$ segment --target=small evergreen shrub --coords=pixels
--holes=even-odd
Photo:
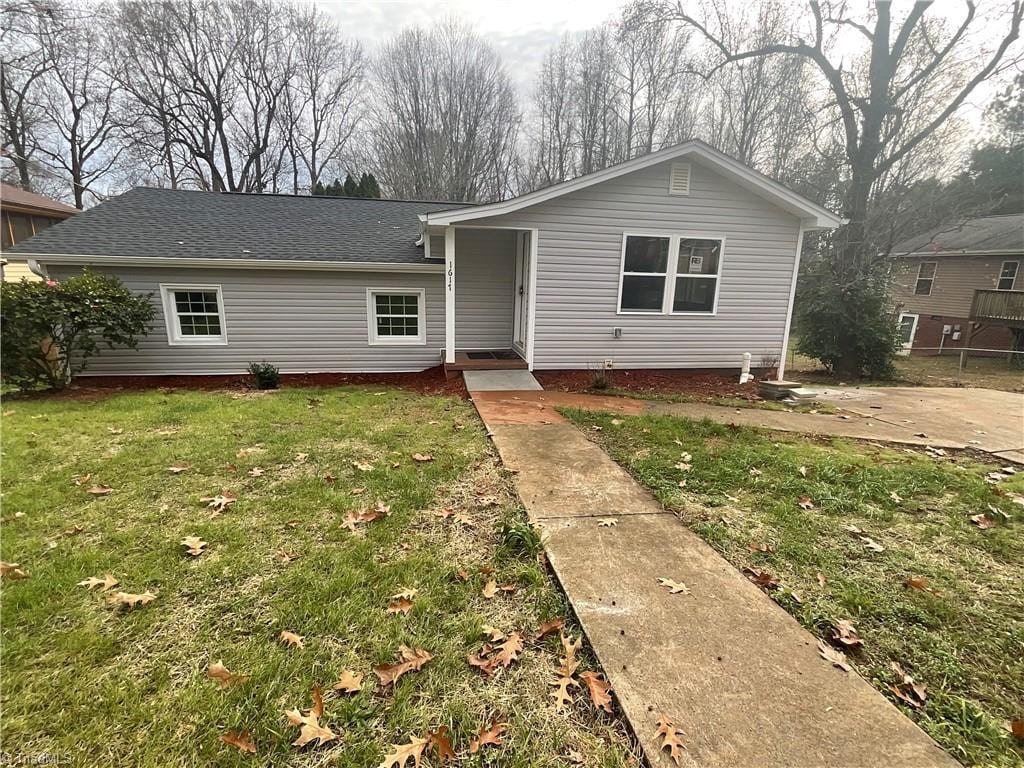
[[[259,363],[253,362],[249,364],[248,369],[252,377],[257,388],[262,390],[277,389],[280,385],[280,373],[277,367],[265,361]]]

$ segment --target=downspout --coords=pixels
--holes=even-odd
[[[44,267],[35,259],[29,259],[27,263],[29,270],[34,274],[43,279],[49,279],[49,276],[46,272]]]

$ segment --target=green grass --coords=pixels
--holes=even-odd
[[[863,649],[849,654],[853,666],[893,701],[888,686],[897,681],[889,662],[899,662],[929,693],[920,713],[896,702],[955,757],[967,765],[1016,766],[1024,765],[1024,747],[1006,732],[1008,721],[1024,715],[1024,591],[1020,582],[1024,557],[1024,509],[1005,494],[1024,492],[1024,472],[996,487],[984,481],[985,473],[995,468],[963,455],[939,460],[911,451],[837,440],[829,442],[670,417],[648,416],[631,418],[566,409],[565,413],[736,567],[763,567],[780,578],[782,588],[771,595],[809,630],[823,639],[833,621],[852,619],[865,643]],[[1014,519],[981,531],[969,517],[988,510],[992,504]],[[939,595],[909,589],[904,583],[909,576],[924,576]],[[868,552],[861,538],[843,526],[855,526],[886,549],[881,553]],[[684,451],[693,455],[689,472],[676,468]],[[815,509],[802,510],[797,503],[805,494],[814,501]],[[751,552],[750,545],[764,542],[773,552]]]
[[[831,414],[839,411],[833,404],[823,401],[810,404],[800,404],[792,405],[778,401],[765,399],[759,400],[748,400],[740,397],[700,396],[677,392],[664,392],[653,390],[636,391],[625,389],[612,388],[604,391],[594,391],[593,394],[602,394],[671,403],[704,403],[724,407],[767,410],[785,412]]]
[[[488,680],[467,666],[466,655],[480,647],[482,625],[526,632],[568,608],[541,563],[509,485],[469,404],[452,398],[425,397],[380,387],[254,393],[157,391],[90,400],[53,398],[4,402],[2,560],[20,563],[30,578],[2,584],[2,697],[4,754],[27,756],[56,755],[75,765],[188,766],[224,765],[377,766],[386,748],[447,724],[460,751],[492,715],[509,721],[507,744],[498,751],[465,758],[466,765],[555,766],[576,750],[595,766],[628,765],[633,750],[619,720],[595,715],[582,700],[568,717],[556,715],[546,694],[557,656],[557,637],[528,647],[519,664]],[[324,722],[342,737],[329,747],[300,750],[289,745],[299,732],[283,718],[285,709],[308,708],[313,685],[329,686],[347,667],[365,675],[361,694],[327,700]],[[111,572],[125,592],[153,591],[158,599],[131,612],[119,612],[76,582]],[[377,686],[372,666],[395,661],[402,643],[430,651],[435,659],[387,691]],[[340,526],[346,514],[379,501],[390,505],[390,515],[353,533]],[[251,681],[221,692],[204,674],[207,663],[219,660]],[[518,585],[514,595],[483,600],[481,566],[494,566],[496,579]],[[231,728],[251,731],[260,753],[248,757],[217,741]],[[409,587],[419,590],[409,616],[386,614],[388,596]],[[237,494],[237,502],[217,518],[199,500],[223,489]],[[107,497],[91,498],[71,477],[82,474],[115,490]],[[178,542],[191,534],[208,541],[207,553],[191,559]],[[284,628],[305,636],[305,649],[287,649],[275,639]],[[469,516],[472,527],[432,514],[445,507]],[[300,555],[284,565],[274,555],[282,548]],[[183,462],[191,469],[175,476],[165,468]],[[432,462],[413,461],[416,452],[433,454]],[[465,584],[454,576],[461,567],[471,574]],[[359,471],[353,462],[372,463],[372,471]]]

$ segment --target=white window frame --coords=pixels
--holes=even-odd
[[[1011,291],[1013,290],[1020,272],[1020,260],[1016,259],[1002,261],[996,283],[996,290],[1005,291]],[[1009,288],[1001,288],[1000,283],[1004,280],[1003,273],[1007,264],[1015,264],[1015,269],[1014,274]]]
[[[425,290],[421,288],[383,287],[381,288],[367,288],[367,320],[368,342],[370,346],[426,346],[426,338]],[[375,297],[379,295],[415,295],[417,299],[418,336],[379,336],[377,332],[377,318]]]
[[[717,316],[726,246],[726,235],[706,232],[683,232],[675,231],[647,232],[629,231],[623,233],[620,258],[618,293],[616,305],[616,315],[641,315],[646,316],[659,315],[706,317]],[[627,240],[630,237],[641,237],[664,238],[669,240],[667,273],[641,273],[624,271]],[[661,310],[623,310],[621,304],[624,278],[627,274],[633,276],[664,276],[665,281],[662,306]],[[720,242],[720,249],[716,273],[703,275],[678,274],[680,244],[682,239],[693,239],[714,240]],[[712,311],[673,311],[676,286],[676,280],[679,276],[689,279],[702,278],[715,280],[715,290]]]
[[[172,346],[227,346],[228,340],[225,310],[221,285],[217,284],[159,284],[160,289],[168,340],[168,344]],[[215,292],[221,333],[217,336],[197,336],[185,335],[181,334],[180,319],[174,299],[175,291]]]
[[[931,296],[937,275],[937,271],[938,261],[920,261],[917,276],[914,285],[914,296]],[[928,293],[919,293],[917,287],[921,280],[927,280],[929,283]],[[921,271],[926,264],[932,264],[933,268],[931,277],[921,277]]]

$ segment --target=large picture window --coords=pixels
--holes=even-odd
[[[681,235],[652,235],[626,234],[624,238],[619,306],[619,313],[698,314],[714,314],[716,310],[724,240],[720,238],[689,237]]]
[[[227,344],[226,325],[220,285],[160,285],[168,336],[168,343],[172,345],[222,345]]]
[[[420,289],[368,289],[367,295],[369,341],[370,345],[422,345],[426,343],[424,301],[424,291]]]

